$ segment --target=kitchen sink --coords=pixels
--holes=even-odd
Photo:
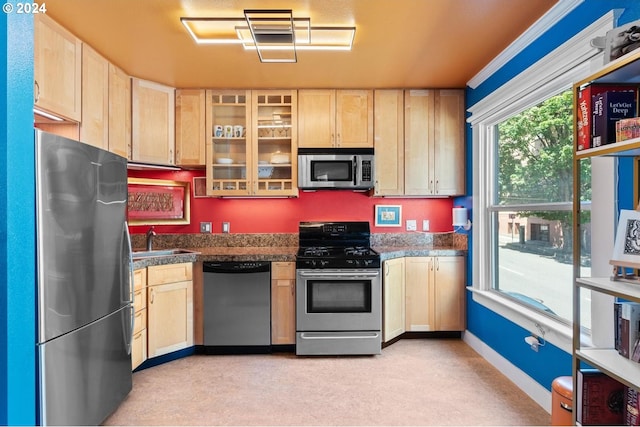
[[[160,250],[140,251],[135,251],[131,254],[134,260],[145,258],[153,257],[170,256],[186,254],[194,254],[198,252],[196,252],[183,249],[158,249]]]

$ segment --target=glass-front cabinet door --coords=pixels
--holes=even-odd
[[[247,166],[252,164],[251,147],[251,90],[231,91],[221,91],[207,90],[207,127],[208,137],[206,149],[207,165],[206,177],[207,187],[207,196],[245,196],[253,194],[252,184],[254,168]]]
[[[253,90],[252,115],[253,119],[252,148],[254,161],[251,173],[254,180],[253,187],[255,195],[264,196],[298,196],[297,181],[297,92],[293,90]]]

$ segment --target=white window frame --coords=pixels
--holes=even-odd
[[[494,190],[497,154],[495,150],[495,131],[497,124],[571,87],[576,81],[580,81],[602,66],[603,56],[599,50],[591,46],[590,41],[596,37],[601,36],[614,27],[617,11],[611,11],[467,110],[472,114],[467,120],[472,126],[473,164],[473,235],[472,284],[470,288],[474,301],[490,309],[535,334],[540,334],[540,327],[544,330],[546,340],[567,352],[572,353],[572,326],[542,314],[538,311],[515,302],[492,289],[493,277],[493,258],[491,216],[492,195]]]

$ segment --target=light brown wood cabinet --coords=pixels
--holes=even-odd
[[[176,89],[175,110],[175,161],[176,165],[189,167],[195,167],[204,166],[206,159],[205,155],[206,137],[206,91],[201,89]]]
[[[342,148],[373,147],[373,90],[338,90],[328,89],[324,90],[302,89],[298,91],[298,146],[315,148],[334,147]]]
[[[147,267],[147,325],[148,357],[155,357],[192,346],[194,342],[193,305],[193,268],[192,263],[181,263]]]
[[[207,123],[206,164],[207,196],[297,196],[297,113],[297,94],[296,90],[213,91],[207,90]],[[239,134],[234,133],[237,127]],[[220,129],[216,135],[216,128]]]
[[[82,50],[82,120],[80,124],[80,140],[84,143],[95,146],[102,149],[108,150],[109,136],[109,62],[89,46],[84,44]]]
[[[405,166],[404,133],[404,90],[389,90],[375,90],[374,94],[375,164],[375,185],[374,194],[378,196],[393,195],[404,195]]]
[[[465,159],[464,152],[464,90],[405,90],[405,132],[404,136],[405,154],[405,180],[404,195],[449,196],[464,194]]]
[[[135,369],[147,359],[147,268],[133,271],[134,301],[133,305],[134,313],[134,323],[132,349],[132,369]]]
[[[108,111],[108,150],[131,160],[131,77],[121,69],[112,64],[109,64],[109,93],[108,98],[109,102]]]
[[[271,343],[274,345],[291,344],[295,344],[296,323],[295,314],[295,283],[296,279],[295,262],[273,262],[271,274],[271,311],[272,333]]]
[[[405,331],[461,331],[465,329],[464,279],[465,275],[465,261],[463,256],[445,256],[441,257],[406,257],[406,272],[405,281],[406,291],[406,308]]]
[[[132,160],[138,162],[171,165],[175,163],[174,153],[175,149],[175,89],[167,86],[137,78],[132,78]]]
[[[82,117],[82,42],[69,32],[50,18],[45,14],[35,14],[34,19],[34,90],[35,96],[34,105],[43,110],[73,121],[80,122]]]
[[[252,160],[251,164],[253,180],[253,195],[262,196],[298,196],[297,177],[297,92],[293,90],[253,90],[252,95],[252,113],[251,142]]]
[[[383,262],[383,342],[387,342],[405,332],[405,258],[398,258],[389,260]]]

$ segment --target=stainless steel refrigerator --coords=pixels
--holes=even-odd
[[[36,130],[37,242],[38,361],[39,423],[45,425],[98,425],[115,410],[132,388],[131,349],[133,318],[131,280],[131,245],[126,222],[127,190],[127,162],[122,157],[85,144]]]

